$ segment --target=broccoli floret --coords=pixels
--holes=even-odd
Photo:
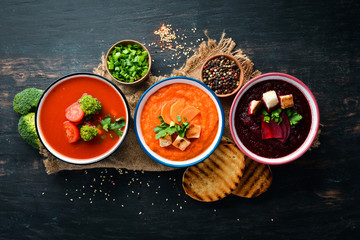
[[[13,108],[16,112],[22,114],[20,115],[25,115],[29,113],[29,112],[33,112],[35,111],[38,104],[40,98],[43,92],[44,91],[39,89],[33,88],[28,88],[15,95],[15,97],[13,103]]]
[[[93,139],[98,133],[97,129],[95,127],[87,125],[83,125],[80,130],[80,134],[81,138],[85,141],[89,141]]]
[[[82,97],[79,101],[80,106],[81,104],[81,108],[84,112],[86,117],[87,116],[91,115],[101,112],[102,108],[102,106],[100,102],[95,98],[89,95],[84,94]]]
[[[39,149],[40,143],[40,141],[37,134],[35,124],[35,113],[32,112],[20,117],[18,124],[18,131],[22,138],[29,144],[33,147],[37,149]]]

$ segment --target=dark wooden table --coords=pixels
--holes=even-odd
[[[36,1],[2,0],[0,11],[0,79],[1,83],[0,102],[1,109],[0,130],[0,239],[161,239],[165,238],[184,239],[356,239],[360,237],[360,173],[360,133],[359,94],[360,90],[359,67],[360,46],[359,1],[352,0],[320,1],[309,0],[301,1],[148,1]],[[209,30],[210,37],[218,39],[224,30],[253,61],[261,72],[284,72],[299,78],[312,90],[319,104],[322,125],[321,146],[292,163],[273,167],[274,181],[269,191],[256,199],[242,199],[232,195],[216,203],[199,203],[186,196],[181,186],[182,169],[171,172],[160,173],[106,169],[66,172],[48,176],[45,172],[41,156],[21,139],[17,131],[18,114],[12,110],[12,102],[16,93],[28,87],[46,88],[51,82],[64,75],[75,72],[89,72],[100,63],[100,56],[114,43],[123,39],[134,39],[148,44],[157,40],[153,33],[162,23],[170,24],[188,39],[183,42],[198,44],[197,40],[205,37],[202,31]],[[171,54],[153,46],[149,47],[154,59],[152,71],[154,75],[169,74],[172,68],[169,63],[184,64],[185,58],[171,61]]]

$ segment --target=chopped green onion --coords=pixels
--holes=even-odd
[[[141,78],[148,73],[149,61],[148,53],[138,44],[128,44],[126,45],[119,45],[115,47],[110,53],[107,62],[108,68],[112,76],[116,79],[123,82],[133,82]]]

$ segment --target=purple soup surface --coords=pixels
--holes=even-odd
[[[300,147],[307,137],[310,130],[311,122],[311,113],[309,103],[303,94],[293,85],[281,80],[267,80],[254,85],[242,96],[235,112],[235,128],[238,135],[243,144],[252,152],[260,156],[270,158],[279,158],[290,154]],[[253,100],[261,100],[262,94],[273,89],[278,95],[282,95],[293,94],[294,104],[293,109],[297,111],[303,117],[295,127],[291,129],[289,137],[285,143],[283,143],[275,139],[262,139],[261,130],[261,114],[248,116],[248,105]]]

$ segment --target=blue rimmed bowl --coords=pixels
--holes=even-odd
[[[187,167],[199,163],[207,158],[216,148],[220,142],[223,132],[225,124],[224,114],[223,109],[219,100],[213,91],[203,83],[197,80],[190,78],[180,76],[182,77],[172,77],[164,79],[154,84],[148,89],[144,93],[141,97],[137,105],[135,112],[134,119],[134,123],[135,133],[138,141],[141,146],[148,156],[150,156],[154,160],[164,165],[172,167]],[[165,158],[161,156],[155,152],[146,144],[142,130],[140,121],[142,113],[144,106],[149,98],[160,89],[164,87],[176,83],[182,83],[191,85],[197,87],[207,94],[213,102],[215,104],[218,115],[218,127],[216,135],[210,146],[204,151],[195,157],[187,160],[181,161],[176,161]]]

